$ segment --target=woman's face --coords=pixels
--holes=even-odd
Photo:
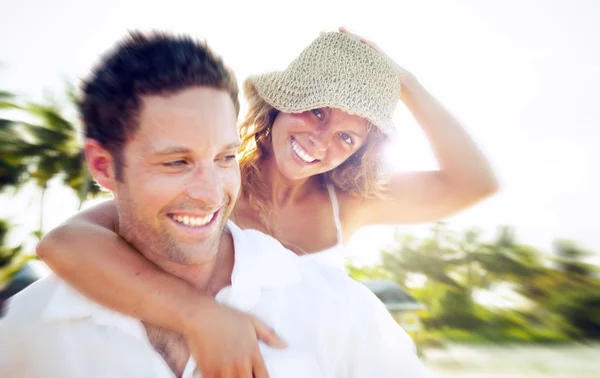
[[[365,143],[367,136],[367,121],[359,116],[349,114],[335,108],[318,108],[301,113],[286,113],[280,112],[275,119],[271,130],[272,142],[272,152],[279,171],[285,177],[291,180],[298,180],[329,171],[340,165]]]

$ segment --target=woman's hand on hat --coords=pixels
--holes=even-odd
[[[341,32],[357,39],[372,48],[390,61],[396,68],[400,77],[401,83],[404,83],[408,77],[412,76],[412,74],[398,64],[391,58],[387,54],[383,52],[379,46],[373,42],[363,38],[349,31],[344,27],[339,27],[339,32]]]

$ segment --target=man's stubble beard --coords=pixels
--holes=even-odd
[[[209,262],[213,260],[198,259],[198,254],[205,254],[211,250],[213,258],[217,255],[227,221],[229,213],[225,214],[221,210],[220,219],[215,220],[220,223],[219,228],[210,241],[200,244],[187,244],[179,242],[157,223],[159,228],[155,229],[143,219],[139,217],[138,205],[131,197],[126,194],[121,193],[120,197],[122,201],[117,200],[119,219],[119,234],[130,244],[149,260],[160,266],[160,262],[167,262],[183,265],[195,265]],[[223,207],[228,210],[229,201]]]

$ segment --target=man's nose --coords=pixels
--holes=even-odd
[[[186,191],[188,196],[193,199],[201,202],[206,206],[212,208],[218,208],[223,202],[223,190],[221,181],[216,167],[212,164],[205,164],[196,168],[194,173],[187,185]]]

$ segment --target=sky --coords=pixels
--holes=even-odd
[[[498,225],[513,225],[522,241],[547,250],[555,238],[573,239],[589,250],[600,252],[600,199],[600,175],[596,165],[600,162],[600,94],[600,2],[589,0],[536,1],[532,0],[479,1],[475,0],[365,1],[210,1],[156,0],[87,2],[67,0],[19,0],[2,5],[3,21],[0,25],[0,87],[38,101],[48,92],[60,92],[64,80],[75,82],[85,76],[100,54],[131,29],[159,29],[192,35],[207,40],[243,81],[248,75],[284,68],[318,33],[342,26],[377,43],[390,57],[414,75],[460,121],[492,163],[502,186],[499,194],[445,221],[456,230],[477,226],[491,236]],[[400,134],[388,157],[398,170],[435,169],[436,164],[422,131],[401,103],[394,118]],[[24,188],[19,194],[0,197],[0,217],[8,217],[19,226],[14,234],[23,236],[38,225],[39,204],[34,188]],[[375,261],[378,249],[391,241],[394,228],[381,226],[360,230],[349,244],[348,253],[360,262]],[[47,193],[44,209],[46,228],[56,226],[76,211],[77,203],[69,191],[54,184]],[[401,227],[401,231],[423,234],[429,225]]]

